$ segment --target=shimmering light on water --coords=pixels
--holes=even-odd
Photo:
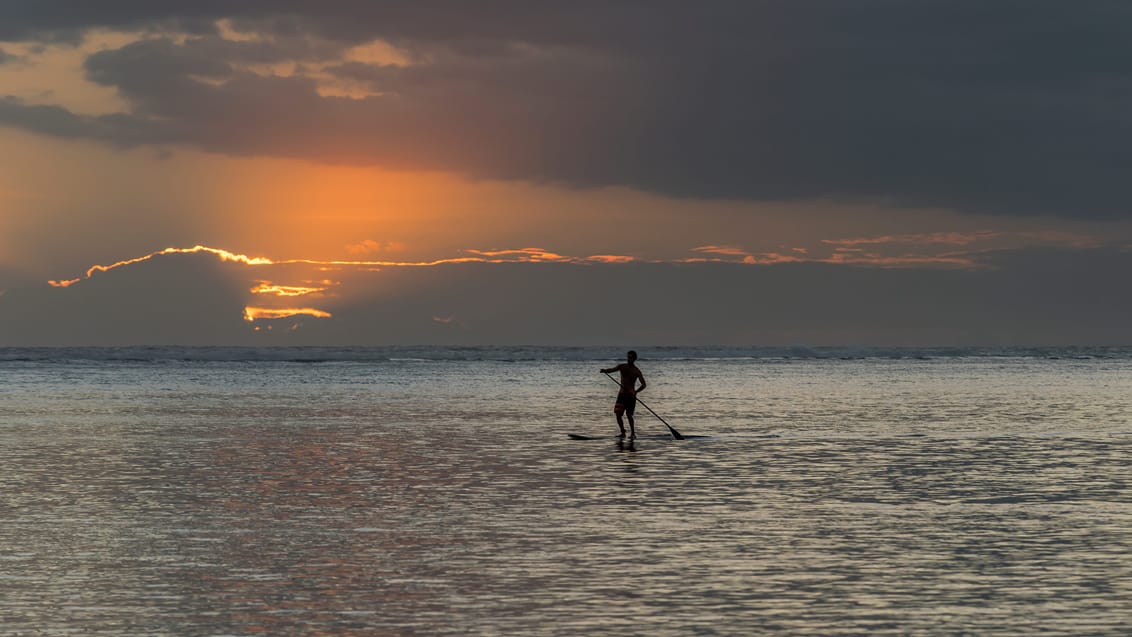
[[[42,354],[0,357],[0,633],[7,635],[500,634],[528,635],[849,634],[1129,634],[1132,624],[1132,493],[1127,482],[1132,439],[1132,353],[1080,359],[1037,356],[823,359],[668,357],[641,361],[651,385],[642,398],[681,431],[711,437],[680,442],[654,437],[665,430],[644,411],[637,443],[566,440],[567,431],[599,436],[616,431],[608,413],[613,390],[591,352],[546,350],[513,362],[492,354],[401,361],[401,356],[247,352],[236,355],[189,351],[172,355]]]

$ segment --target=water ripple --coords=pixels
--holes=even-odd
[[[73,387],[75,369],[64,368],[36,394],[7,393],[0,403],[0,633],[16,635],[521,634],[525,635],[944,634],[1013,635],[1127,634],[1132,626],[1132,499],[1126,463],[1132,448],[1126,381],[1091,368],[1079,378],[1041,361],[1024,379],[974,363],[828,361],[740,367],[752,391],[727,391],[703,369],[676,383],[677,368],[657,368],[652,384],[669,387],[671,421],[702,440],[568,441],[565,432],[609,433],[608,396],[583,384],[566,386],[552,410],[531,413],[549,379],[573,374],[569,363],[531,364],[521,385],[493,378],[491,368],[423,394],[409,385],[373,383],[357,368],[340,369],[348,378],[323,380],[319,366],[294,365],[246,376],[223,373],[211,380],[193,365],[158,381],[147,371],[100,371],[119,380]],[[641,420],[643,434],[661,433],[658,423]]]

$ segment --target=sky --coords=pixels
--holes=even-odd
[[[1120,0],[704,0],[323,1],[7,0],[0,13],[0,346],[181,344],[196,345],[560,344],[565,345],[1132,345],[1132,304],[1124,283],[1132,269],[1132,32],[1132,5]]]

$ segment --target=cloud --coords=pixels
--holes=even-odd
[[[238,281],[239,273],[237,264],[195,254],[170,254],[157,259],[138,261],[134,266],[120,268],[69,287],[52,287],[45,285],[12,289],[0,299],[0,333],[5,345],[104,345],[127,344],[183,344],[187,345],[236,344],[246,338],[248,329],[243,323],[245,293]]]
[[[944,232],[892,235],[835,239],[823,239],[821,243],[842,248],[866,246],[896,245],[923,246],[941,245],[946,246],[968,246],[978,244],[1004,243],[1085,248],[1096,247],[1104,242],[1093,236],[1063,231],[1048,230],[1007,232],[985,230],[973,232]]]
[[[0,104],[0,123],[53,135],[125,145],[180,145],[233,155],[295,157],[317,161],[452,171],[478,178],[512,179],[590,187],[618,185],[679,197],[767,200],[830,198],[1014,215],[1050,214],[1079,218],[1127,218],[1130,187],[1122,169],[1132,157],[1129,81],[1132,77],[1132,39],[1126,37],[1132,6],[1115,2],[939,0],[799,0],[792,2],[535,2],[514,0],[487,4],[395,2],[97,3],[55,2],[7,3],[0,10],[0,40],[73,41],[93,27],[151,34],[143,40],[92,55],[85,64],[89,79],[118,91],[131,107],[110,117],[85,117],[54,106],[7,99]],[[346,52],[373,42],[396,49],[398,60],[358,60]]]
[[[892,268],[929,268],[934,267],[972,269],[995,267],[995,259],[1003,253],[1044,248],[1061,248],[1081,250],[1122,250],[1121,242],[1107,241],[1098,237],[1074,232],[1046,230],[1028,231],[997,231],[981,230],[966,232],[938,232],[851,237],[820,240],[816,249],[780,246],[778,251],[755,252],[739,246],[727,245],[708,245],[696,247],[692,251],[706,256],[687,258],[684,262],[739,262],[752,265],[769,265],[785,263],[820,263]]]
[[[466,250],[473,256],[424,261],[356,260],[276,259],[250,256],[231,252],[224,249],[197,245],[190,248],[170,247],[141,256],[122,260],[109,264],[97,264],[90,267],[80,276],[71,279],[46,281],[50,287],[66,288],[92,278],[97,274],[139,264],[169,255],[210,255],[222,262],[243,264],[249,266],[291,266],[296,265],[330,267],[352,267],[361,268],[400,267],[404,268],[427,267],[453,263],[507,263],[522,262],[619,263],[633,261],[632,257],[612,255],[599,255],[584,258],[560,255],[540,248],[532,248],[497,250]],[[275,285],[269,281],[257,280],[249,292],[255,294],[273,294],[277,296],[296,296],[323,291],[327,288]],[[331,285],[330,281],[323,281],[323,285]]]
[[[886,254],[874,251],[868,252],[855,246],[893,243],[891,236],[873,239],[826,240],[822,242],[837,246],[833,252],[824,256],[811,254],[804,248],[791,248],[783,252],[750,252],[742,248],[731,246],[700,246],[692,250],[710,256],[687,259],[686,262],[737,262],[749,265],[771,265],[789,263],[821,263],[892,268],[947,267],[973,269],[986,266],[975,255],[958,252],[950,252],[931,254],[902,252]]]
[[[564,255],[540,248],[523,248],[521,249],[493,250],[467,250],[467,252],[488,261],[507,262],[528,262],[532,263],[551,262],[584,264],[591,263],[611,264],[620,263],[628,263],[638,260],[634,257],[627,255],[601,254],[580,257]]]
[[[295,297],[311,295],[327,291],[329,283],[321,286],[304,286],[282,285],[274,284],[268,281],[258,281],[256,285],[249,290],[253,294],[258,294],[271,295],[279,297]]]
[[[822,243],[836,246],[849,247],[869,245],[901,244],[922,246],[940,244],[958,246],[962,246],[1003,237],[1004,232],[982,231],[972,233],[948,232],[896,235],[888,235],[841,239],[830,239],[822,240]]]
[[[81,277],[67,280],[52,280],[47,283],[53,287],[68,287],[83,280],[92,278],[96,273],[104,272],[148,261],[161,256],[179,254],[210,254],[216,257],[222,262],[232,262],[250,265],[269,265],[275,263],[271,260],[263,257],[250,257],[220,249],[198,245],[191,248],[168,248],[139,257],[122,260],[108,265],[102,265],[98,264],[90,267]]]
[[[733,246],[719,246],[710,245],[706,246],[693,247],[693,251],[724,256],[738,256],[743,257],[748,256],[748,252],[741,248]]]
[[[334,266],[337,285],[302,302],[249,293],[256,280],[306,276],[315,266],[307,263],[228,258],[214,251],[168,252],[102,271],[67,287],[13,287],[0,297],[0,345],[218,344],[222,345],[513,344],[717,343],[754,345],[803,344],[949,345],[954,344],[1108,344],[1132,341],[1132,297],[1111,293],[1111,274],[1132,268],[1132,250],[1118,249],[1027,248],[990,254],[994,267],[976,270],[905,267],[885,268],[810,262],[755,266],[732,262],[603,264],[562,261],[464,261],[382,267]]]
[[[635,257],[624,255],[599,254],[597,255],[591,255],[585,258],[584,261],[595,263],[603,263],[607,264],[620,263],[628,263],[637,260]]]
[[[264,319],[269,319],[290,318],[298,316],[308,316],[316,318],[330,318],[334,315],[328,312],[314,308],[295,308],[291,307],[281,308],[267,308],[248,306],[244,308],[244,317],[246,321],[251,322]]]

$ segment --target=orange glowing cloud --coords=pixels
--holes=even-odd
[[[583,263],[595,262],[604,263],[633,261],[634,257],[615,255],[597,255],[589,257],[575,257],[562,255],[540,248],[530,248],[486,251],[467,249],[472,256],[447,258],[428,261],[286,259],[276,260],[263,257],[251,257],[221,249],[198,245],[191,248],[168,248],[139,257],[120,261],[106,265],[93,265],[82,276],[64,280],[49,280],[48,284],[54,287],[68,287],[99,273],[148,261],[160,256],[175,254],[211,254],[226,262],[238,263],[250,266],[295,265],[309,265],[327,268],[338,267],[428,267],[446,264],[473,263],[542,262]],[[297,296],[326,290],[302,286],[278,286],[266,280],[251,290],[257,294],[274,294],[280,296]]]
[[[312,308],[266,308],[249,306],[245,307],[244,316],[245,320],[250,322],[262,319],[273,319],[288,318],[298,316],[308,316],[316,318],[331,318],[332,314],[328,312]]]
[[[636,260],[634,257],[622,255],[591,255],[584,260],[595,263],[628,263]]]
[[[693,252],[697,252],[727,256],[739,256],[744,257],[749,255],[749,252],[740,248],[731,246],[724,246],[706,245],[693,248]]]
[[[984,230],[972,232],[944,232],[909,234],[822,240],[823,244],[840,247],[873,246],[897,244],[918,246],[939,245],[965,246],[979,243],[996,242],[1017,245],[1062,245],[1077,248],[1095,247],[1101,244],[1096,237],[1069,232],[1051,231],[1009,232]]]
[[[116,268],[132,265],[150,260],[159,256],[173,254],[186,254],[207,253],[215,255],[223,261],[241,263],[248,265],[270,265],[274,263],[272,260],[260,257],[250,257],[220,249],[198,245],[191,248],[168,248],[139,257],[120,261],[107,265],[94,265],[87,270],[84,276],[68,280],[49,280],[49,284],[54,287],[67,287],[85,279],[89,279],[97,272],[106,272]]]
[[[949,266],[967,268],[975,268],[984,267],[971,255],[952,253],[937,255],[922,255],[908,254],[887,256],[873,253],[866,253],[855,250],[843,250],[835,253],[829,257],[819,261],[826,263],[848,265],[861,265],[886,268],[903,268],[921,266]]]
[[[946,232],[894,235],[886,235],[874,237],[869,237],[821,240],[824,244],[838,246],[878,245],[887,244],[928,245],[938,244],[951,245],[968,245],[982,241],[987,241],[1002,237],[1005,233],[992,231],[980,231],[971,233]]]
[[[692,249],[703,256],[678,260],[683,263],[706,262],[727,262],[752,266],[797,263],[820,263],[891,268],[928,266],[970,268],[982,267],[980,253],[969,250],[933,253],[884,253],[863,248],[902,243],[964,246],[973,242],[998,238],[1001,233],[978,232],[969,234],[944,233],[824,240],[833,252],[824,255],[810,254],[803,248],[782,247],[777,251],[755,252],[731,245],[703,245]],[[582,257],[566,255],[539,247],[486,250],[467,249],[468,256],[438,259],[429,261],[278,259],[247,255],[201,245],[189,248],[166,248],[149,254],[104,265],[93,265],[77,278],[47,281],[51,286],[65,288],[102,273],[148,261],[160,256],[179,254],[206,254],[223,261],[250,267],[289,266],[310,266],[326,270],[353,268],[374,270],[386,267],[429,267],[447,264],[474,263],[526,263],[613,264],[637,261],[635,257],[611,254],[599,254]],[[326,293],[341,284],[333,280],[303,281],[293,284],[280,283],[259,277],[248,290],[250,295],[286,299]],[[245,310],[245,318],[249,321],[300,316],[330,318],[330,312],[310,307],[263,307],[258,303],[249,303]],[[366,241],[359,245],[359,249],[384,249],[390,246]],[[1079,237],[1044,237],[1043,239],[1081,242]]]
[[[254,294],[272,295],[282,297],[295,297],[308,295],[326,291],[327,287],[314,287],[292,286],[279,285],[266,281],[261,281],[249,291]]]
[[[572,257],[568,257],[539,248],[525,248],[521,249],[497,250],[492,251],[468,250],[469,253],[484,257],[488,257],[497,259],[511,257],[521,261],[540,262],[566,262],[576,260]]]
[[[467,250],[467,252],[478,256],[489,262],[507,262],[512,261],[538,263],[621,263],[635,261],[634,257],[622,255],[594,255],[587,257],[576,257],[563,255],[540,248],[524,248],[520,249],[496,250],[489,251],[479,250]]]
[[[878,237],[867,239],[822,240],[825,244],[834,246],[834,252],[826,256],[810,256],[805,248],[788,248],[789,253],[775,252],[753,253],[734,246],[702,246],[692,249],[697,252],[719,256],[688,259],[684,262],[712,262],[731,261],[723,257],[742,258],[737,262],[749,265],[772,265],[794,263],[821,263],[841,265],[856,265],[886,268],[934,266],[976,268],[981,266],[973,255],[953,252],[933,255],[915,254],[884,255],[874,252],[867,252],[858,246],[902,243],[960,245],[991,237],[992,233],[977,233],[973,235],[962,235],[958,233],[940,233],[931,235],[910,235]]]
[[[139,257],[127,259],[104,265],[100,264],[92,266],[81,276],[72,279],[47,281],[52,286],[65,288],[102,273],[119,268],[140,264],[161,256],[176,254],[209,254],[223,261],[252,267],[306,265],[327,269],[350,267],[373,269],[379,267],[425,267],[461,263],[555,262],[568,263],[614,263],[632,261],[632,257],[613,255],[598,255],[582,258],[562,255],[540,248],[484,251],[467,250],[472,256],[441,259],[431,261],[339,260],[290,259],[278,260],[261,257],[253,257],[207,246],[198,245],[191,248],[168,248]],[[265,279],[259,279],[248,290],[250,294],[283,298],[291,298],[322,293],[337,285],[335,281],[327,280],[301,285],[284,285]],[[312,307],[265,307],[257,305],[246,305],[244,312],[245,320],[251,322],[304,316],[321,319],[333,317],[330,312]],[[442,323],[453,322],[451,317],[437,316],[435,320]]]
[[[744,264],[755,265],[768,265],[788,263],[797,263],[807,261],[805,258],[794,255],[790,255],[773,252],[769,253],[751,254],[745,255],[742,261]]]
[[[719,257],[741,257],[741,263],[749,265],[768,265],[800,262],[808,260],[795,255],[784,254],[776,252],[758,253],[753,253],[738,247],[709,245],[693,248],[693,251],[708,254],[719,255]],[[684,261],[693,262],[724,261],[722,258],[693,258]],[[804,254],[804,249],[791,248],[792,252]]]

